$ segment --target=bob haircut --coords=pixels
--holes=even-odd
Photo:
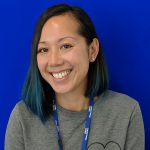
[[[38,116],[43,123],[53,114],[53,99],[55,95],[55,93],[51,86],[44,80],[39,71],[37,64],[37,52],[38,44],[40,39],[41,33],[43,26],[46,22],[46,21],[52,17],[66,14],[67,13],[71,14],[76,20],[78,22],[79,26],[78,33],[85,38],[86,41],[88,45],[92,42],[94,38],[98,38],[93,24],[90,18],[84,10],[79,7],[69,6],[71,5],[65,4],[58,4],[48,8],[40,17],[36,25],[32,43],[32,49],[31,60],[29,69],[25,83],[23,89],[22,98],[25,103],[30,110],[36,115]],[[91,63],[90,63],[89,67],[88,76],[88,81],[87,88],[85,94],[85,96],[91,98],[95,96],[97,96],[104,92],[107,88],[108,83],[106,69],[102,52],[101,47],[98,54],[98,55],[95,61]]]

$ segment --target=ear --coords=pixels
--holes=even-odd
[[[89,60],[90,62],[94,62],[99,52],[99,42],[97,38],[94,38],[92,42],[89,47]]]

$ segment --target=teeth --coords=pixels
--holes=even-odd
[[[58,73],[52,73],[53,77],[60,79],[64,77],[70,73],[70,70],[68,70]]]

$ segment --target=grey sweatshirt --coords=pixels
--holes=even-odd
[[[142,117],[140,109],[138,102],[126,95],[111,91],[106,91],[105,93],[101,94],[95,102],[92,115],[91,126],[88,141],[87,150],[144,150],[144,130]],[[37,116],[32,113],[26,106],[23,101],[17,103],[12,112],[9,120],[6,132],[5,141],[5,150],[58,150],[57,138],[57,134],[52,117],[47,121],[44,125]],[[76,112],[67,110],[59,106],[58,107],[58,111],[60,130],[62,138],[63,146],[63,150],[81,150],[82,138],[85,125],[86,111]]]

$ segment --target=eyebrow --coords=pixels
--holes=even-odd
[[[63,37],[57,40],[58,43],[64,40],[69,38],[70,39],[76,40],[76,38],[74,37]],[[39,44],[47,44],[49,42],[47,41],[39,41],[38,45]]]

